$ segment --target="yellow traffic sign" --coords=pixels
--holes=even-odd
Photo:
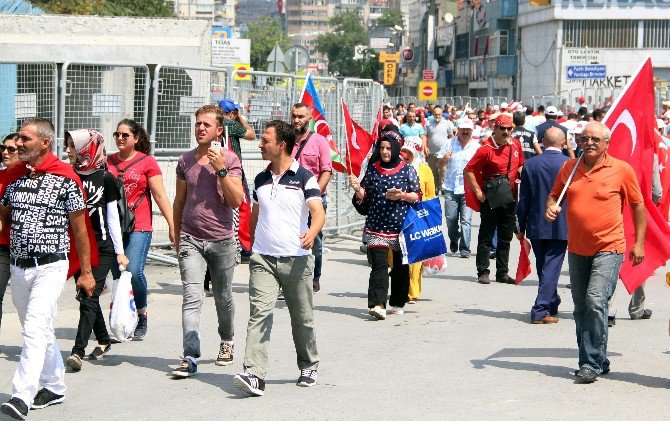
[[[398,52],[392,54],[388,53],[382,51],[382,52],[379,53],[379,60],[382,64],[383,63],[390,61],[391,62],[400,63],[400,53]]]
[[[243,81],[251,81],[251,75],[248,73],[243,72],[251,70],[251,68],[250,64],[235,64],[233,69],[237,72],[234,73],[234,80]]]
[[[437,82],[431,81],[424,81],[420,82],[419,81],[417,98],[421,101],[436,101],[438,96],[438,86]]]

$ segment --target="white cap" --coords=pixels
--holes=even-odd
[[[471,108],[466,108],[465,110],[465,114],[468,114],[473,112],[473,109]]]
[[[506,102],[504,102],[500,104],[500,109],[504,109],[508,108],[509,104]]]
[[[497,105],[494,105],[493,108],[494,111],[497,111],[501,108]]]
[[[471,119],[464,118],[460,119],[456,122],[457,129],[467,129],[474,130],[474,124]]]
[[[656,119],[657,123],[658,129],[663,129],[667,126],[663,119]]]
[[[409,149],[411,152],[416,153],[417,151],[421,151],[423,144],[421,137],[417,136],[409,136],[404,139],[403,147],[400,149]]]
[[[577,134],[581,134],[588,123],[589,122],[583,121],[579,121],[575,127],[571,130],[572,133]]]
[[[545,111],[545,115],[552,116],[560,116],[563,114],[554,106],[548,106]]]

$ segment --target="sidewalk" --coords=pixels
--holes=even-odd
[[[475,259],[449,258],[448,274],[424,279],[422,296],[417,305],[407,305],[405,316],[391,316],[384,321],[374,321],[365,313],[369,268],[355,241],[327,240],[321,292],[315,296],[317,337],[321,362],[317,387],[309,389],[294,385],[298,376],[288,314],[283,301],[276,306],[266,396],[247,399],[232,386],[232,376],[241,371],[249,310],[247,290],[248,266],[237,266],[234,283],[236,342],[235,364],[226,368],[213,365],[219,347],[213,298],[206,298],[201,325],[203,355],[196,377],[171,381],[169,371],[179,363],[181,352],[181,285],[177,268],[153,264],[147,267],[149,286],[149,332],[145,341],[116,344],[102,362],[85,362],[81,372],[66,374],[68,389],[66,403],[29,413],[29,420],[74,419],[123,419],[162,420],[227,418],[238,419],[493,419],[667,419],[670,383],[670,344],[667,330],[670,313],[670,289],[664,283],[664,267],[647,284],[648,307],[654,310],[651,320],[630,321],[627,316],[628,294],[619,282],[617,325],[610,330],[609,349],[613,372],[591,385],[576,385],[572,373],[578,363],[570,291],[564,287],[568,280],[566,264],[558,289],[562,299],[558,325],[530,325],[529,318],[537,287],[536,271],[520,286],[476,283]],[[21,345],[19,326],[8,289],[0,345],[0,402],[8,399]],[[69,282],[61,296],[56,332],[64,359],[69,355],[74,339],[78,317],[73,282]],[[511,273],[515,272],[519,244],[515,239],[511,254]],[[476,227],[471,242],[476,246]],[[101,301],[108,306],[108,295]]]

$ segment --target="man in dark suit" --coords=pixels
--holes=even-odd
[[[530,240],[536,259],[536,266],[539,279],[538,295],[531,311],[531,324],[546,324],[558,322],[558,307],[561,301],[557,291],[557,285],[567,246],[567,224],[564,211],[554,222],[546,222],[544,215],[546,210],[545,202],[554,184],[555,179],[564,162],[569,159],[561,152],[566,139],[563,130],[552,126],[546,131],[542,142],[545,148],[544,153],[528,160],[521,175],[521,183],[520,198],[517,209],[519,228],[518,237],[522,239],[524,235]]]

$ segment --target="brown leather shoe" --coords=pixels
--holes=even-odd
[[[534,324],[551,324],[556,323],[560,320],[556,317],[555,317],[548,315],[544,317],[544,318],[536,320],[532,320],[531,323]]]

